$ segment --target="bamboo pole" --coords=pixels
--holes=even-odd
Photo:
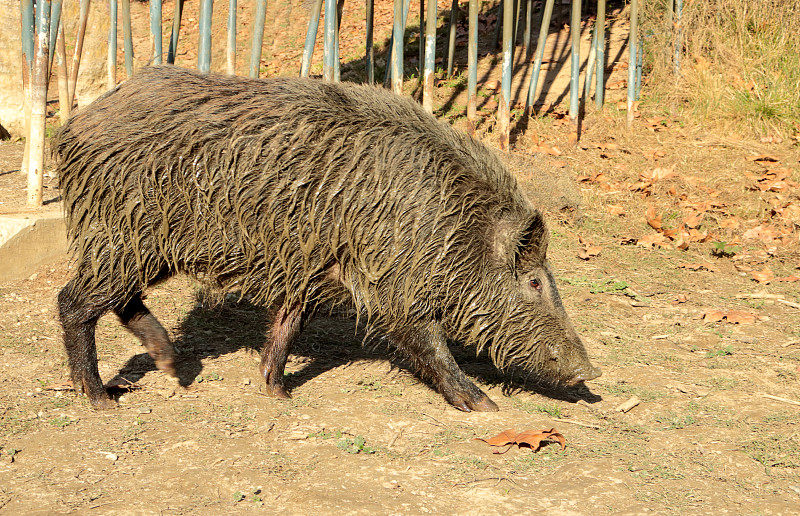
[[[636,64],[638,47],[638,0],[631,0],[630,21],[629,50],[629,62],[627,92],[627,127],[631,127],[634,119],[635,83]]]
[[[256,79],[259,75],[265,25],[267,3],[266,0],[256,0],[256,12],[252,40],[249,76]]]
[[[315,45],[316,39],[318,32],[323,0],[315,0],[311,9],[301,63],[300,77],[308,77],[310,72],[310,67]],[[370,27],[368,18],[367,30],[369,35]],[[370,5],[366,6],[369,10]],[[368,45],[372,42],[369,40]]]
[[[531,57],[532,51],[530,43],[530,38],[532,30],[533,16],[533,0],[526,0],[526,6],[525,31],[523,35],[523,40],[524,54],[527,60]]]
[[[571,20],[570,24],[571,46],[570,98],[569,116],[571,124],[573,127],[573,133],[577,132],[577,126],[579,111],[579,107],[580,91],[579,86],[580,64],[580,32],[581,4],[581,0],[573,0],[571,4]]]
[[[458,18],[458,0],[452,0],[449,22],[448,53],[447,68],[447,76],[448,78],[452,77],[454,65],[454,58],[456,39],[456,29]]]
[[[503,5],[503,50],[502,73],[500,99],[498,110],[498,121],[499,141],[500,149],[504,151],[509,151],[510,98],[511,81],[513,64],[512,48],[514,4],[511,0],[506,0]]]
[[[213,0],[200,0],[199,27],[198,60],[198,70],[202,73],[208,73],[210,70],[211,54],[211,30],[213,7]]]
[[[237,27],[237,0],[229,0],[229,8],[227,30],[226,66],[228,75],[235,75],[236,63],[236,49]]]
[[[402,94],[403,80],[403,50],[405,19],[403,15],[403,0],[394,0],[394,20],[393,29],[391,69],[392,89],[396,94]]]
[[[167,60],[168,64],[174,64],[176,56],[182,15],[183,6],[184,0],[176,0],[174,10],[173,20],[169,45]]]
[[[682,40],[682,20],[683,0],[675,0],[674,31],[675,29],[674,58],[674,72],[676,76],[680,74],[681,58],[681,54],[683,45]]]
[[[54,57],[58,35],[58,31],[60,23],[62,8],[62,0],[52,0],[51,7],[49,35],[48,78],[48,82],[52,73],[52,68],[55,61]]]
[[[584,108],[586,103],[590,97],[591,91],[592,81],[594,77],[594,69],[596,62],[596,52],[598,37],[598,28],[597,23],[595,23],[592,30],[592,37],[589,54],[587,59],[586,72],[584,82],[584,88],[583,97],[581,103],[581,108]]]
[[[422,86],[423,83],[423,72],[424,62],[426,33],[425,24],[425,0],[419,0],[419,15],[418,58],[418,65],[419,79]]]
[[[373,43],[374,35],[374,0],[366,0],[366,43],[365,62],[367,81],[370,85],[374,84],[374,47]]]
[[[423,108],[431,114],[433,110],[434,72],[435,64],[436,38],[437,0],[428,0],[424,42],[425,49],[423,53],[424,61],[423,84]],[[422,27],[420,27],[420,33],[422,33]],[[421,20],[423,15],[421,13]]]
[[[468,103],[467,112],[468,130],[471,135],[475,136],[477,112],[477,55],[478,33],[478,0],[469,0],[468,25]]]
[[[163,52],[162,47],[162,0],[149,0],[150,14],[150,35],[152,54],[152,64],[162,64],[162,56]]]
[[[553,9],[554,0],[546,0],[538,36],[536,53],[533,71],[532,72],[528,90],[528,96],[526,102],[526,112],[532,112],[536,90],[538,85],[538,79],[541,68],[546,41]]]
[[[27,178],[29,167],[29,147],[31,100],[31,85],[34,54],[34,39],[36,31],[35,28],[33,0],[21,0],[20,7],[20,11],[22,50],[23,105],[24,127],[26,138],[23,154],[23,159],[20,169],[20,173]]]
[[[133,74],[133,61],[134,53],[132,43],[131,15],[130,8],[130,0],[122,0],[123,39],[125,68],[127,78],[130,78]]]
[[[76,44],[72,60],[72,65],[70,69],[71,74],[69,82],[70,100],[70,106],[74,105],[76,92],[77,79],[80,66],[83,45],[91,0],[81,0],[80,7],[80,12],[78,32],[76,38]]]
[[[38,207],[42,205],[43,185],[43,171],[45,160],[45,135],[47,91],[47,80],[49,47],[50,4],[45,0],[39,0],[36,11],[37,48],[32,73],[31,86],[32,94],[31,103],[29,161],[27,191],[27,204],[31,207]]]
[[[598,0],[598,5],[596,23],[597,36],[596,45],[596,76],[595,99],[597,109],[602,109],[604,104],[604,98],[605,80],[604,76],[605,68],[605,22],[606,0]]]
[[[324,37],[323,60],[323,79],[328,82],[333,82],[334,78],[335,68],[334,62],[335,58],[336,18],[336,0],[325,0]]]
[[[343,10],[344,0],[337,0],[337,14],[335,27],[334,50],[335,54],[334,59],[334,82],[340,82],[340,55],[339,46],[340,40],[339,31],[341,23]]]
[[[108,45],[107,70],[107,86],[109,90],[116,87],[116,74],[117,40],[117,22],[118,0],[109,0],[109,22]]]
[[[492,50],[498,48],[500,43],[501,31],[503,21],[504,5],[504,0],[500,0],[497,10],[496,15],[495,26],[493,35],[493,39],[491,41],[491,46]]]
[[[390,85],[391,73],[392,67],[391,67],[394,43],[394,29],[390,37],[390,41],[386,59],[387,65],[385,69],[384,87],[388,88]],[[402,20],[402,27],[405,28],[407,24],[407,18],[410,5],[410,0],[404,0]]]
[[[61,124],[65,124],[71,113],[71,107],[69,101],[69,96],[68,75],[66,59],[65,40],[63,21],[59,26],[57,44],[57,50],[55,54],[57,63],[59,106],[59,111]]]

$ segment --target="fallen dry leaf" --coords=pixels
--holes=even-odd
[[[756,322],[758,318],[755,314],[748,312],[737,310],[732,310],[725,312],[718,310],[713,310],[703,314],[702,319],[706,322],[710,323],[719,322],[724,319],[731,324],[751,324]]]
[[[704,217],[705,213],[700,212],[691,216],[684,220],[684,223],[688,228],[693,229],[699,227],[701,222]]]
[[[800,281],[800,276],[792,275],[788,276],[775,278],[776,281],[785,282],[791,282]]]
[[[506,450],[495,450],[494,453],[499,454],[507,452],[512,447],[516,444],[520,447],[526,446],[531,448],[534,452],[539,449],[543,440],[549,440],[557,442],[561,445],[561,450],[565,449],[565,438],[554,427],[548,430],[534,431],[529,430],[518,433],[513,429],[506,430],[488,439],[475,438],[485,442],[491,446],[507,446]]]
[[[751,272],[751,274],[755,280],[759,283],[763,283],[767,284],[774,280],[774,275],[772,271],[767,267],[766,267],[760,271],[755,272]]]
[[[648,209],[646,213],[646,221],[651,227],[657,231],[662,231],[662,215],[656,215],[654,206],[651,205]]]
[[[775,162],[779,162],[781,160],[777,157],[770,155],[763,154],[759,155],[745,156],[745,160],[751,161],[762,164]]]
[[[750,324],[755,323],[757,319],[756,315],[748,312],[736,310],[732,310],[726,313],[726,318],[729,323],[734,324]]]
[[[627,214],[626,213],[623,207],[618,205],[608,205],[606,208],[609,214],[619,216],[624,216]]]
[[[678,294],[675,299],[670,303],[674,305],[675,305],[687,302],[688,301],[688,297],[684,294]]]
[[[647,247],[652,247],[656,246],[665,247],[669,247],[669,241],[663,234],[657,233],[658,234],[647,235],[641,238],[636,242],[638,246]]]
[[[597,246],[587,245],[586,247],[579,249],[577,256],[583,260],[589,260],[591,257],[598,256],[602,250],[602,246]]]

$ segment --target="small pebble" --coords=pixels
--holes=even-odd
[[[153,411],[149,408],[139,408],[138,411],[139,414],[149,414]]]

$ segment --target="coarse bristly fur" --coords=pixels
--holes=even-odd
[[[564,311],[545,258],[549,234],[540,213],[532,207],[494,152],[427,114],[414,102],[378,88],[296,79],[257,80],[195,72],[168,66],[148,67],[71,118],[52,141],[77,273],[60,297],[65,337],[74,378],[84,359],[70,352],[70,340],[107,309],[122,312],[147,286],[181,271],[200,278],[222,291],[239,291],[256,303],[308,315],[321,303],[352,301],[371,327],[385,331],[425,374],[440,383],[441,372],[417,352],[429,340],[449,338],[487,349],[498,368],[516,364],[552,382],[573,382],[598,376]]]

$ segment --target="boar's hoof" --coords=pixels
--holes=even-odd
[[[155,364],[157,368],[172,377],[177,377],[178,375],[175,366],[174,361],[171,356],[170,358],[161,359],[155,360]]]
[[[446,397],[448,402],[456,408],[465,412],[478,411],[486,412],[499,411],[498,407],[486,394],[479,390],[479,394],[471,399],[470,399],[461,394],[457,394],[451,398],[452,397]]]
[[[90,402],[92,406],[95,410],[107,410],[112,409],[117,407],[117,404],[114,400],[107,396],[102,396],[95,398],[90,398]]]
[[[272,385],[267,382],[265,393],[270,396],[277,398],[284,399],[290,399],[291,397],[283,385]]]

